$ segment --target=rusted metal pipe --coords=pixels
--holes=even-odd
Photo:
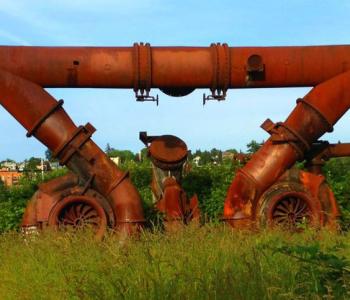
[[[115,215],[117,229],[125,233],[131,233],[144,222],[143,211],[139,194],[128,178],[128,174],[121,171],[90,138],[95,129],[89,124],[77,127],[70,118],[62,107],[63,101],[57,101],[41,87],[34,83],[5,71],[0,70],[0,104],[28,130],[27,136],[34,136],[52,151],[54,156],[58,158],[60,162],[76,173],[85,184],[93,187],[104,196],[110,200]]]
[[[322,174],[322,168],[327,160],[337,157],[350,157],[350,144],[348,143],[328,144],[330,143],[321,141],[317,143],[313,144],[311,149],[306,155],[306,166],[309,171],[315,174]]]
[[[224,92],[229,88],[266,87],[285,87],[314,86],[337,75],[350,69],[350,45],[286,47],[229,47],[225,44],[213,44],[209,47],[152,47],[148,44],[140,43],[130,47],[38,47],[16,46],[0,46],[0,68],[21,77],[34,82],[43,87],[89,87],[112,88],[132,88],[136,91],[143,90],[147,91],[151,88],[160,88],[170,94],[185,94],[196,88],[209,88],[214,92]]]
[[[342,157],[346,157],[350,156],[350,143],[344,143],[330,144],[327,142],[319,142],[321,143],[316,143],[312,145],[311,153],[307,155],[309,159],[315,159],[315,158],[319,159],[328,160],[331,158]]]
[[[333,130],[333,126],[343,115],[350,108],[350,72],[345,72],[318,85],[309,92],[303,99],[299,99],[295,108],[284,123],[279,123],[275,124],[268,120],[263,123],[262,127],[272,135],[263,146],[253,155],[251,160],[241,169],[239,170],[228,191],[224,208],[224,219],[234,226],[240,223],[248,223],[252,215],[252,210],[256,201],[263,192],[269,187],[289,168],[298,160],[303,159],[305,151],[310,150],[312,143],[325,133]]]

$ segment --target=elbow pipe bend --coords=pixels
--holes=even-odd
[[[303,98],[297,100],[297,105],[288,117],[285,122],[275,124],[269,120],[265,121],[262,126],[271,136],[258,151],[254,154],[249,162],[242,168],[238,171],[228,190],[225,201],[223,219],[233,226],[238,226],[248,224],[254,219],[254,210],[260,196],[289,168],[298,160],[302,160],[305,152],[309,150],[312,144],[326,132],[331,132],[335,123],[346,113],[350,106],[350,72],[348,71],[332,78],[316,86]]]
[[[144,222],[143,210],[139,193],[128,178],[128,174],[121,171],[90,138],[95,129],[89,124],[77,127],[62,107],[63,101],[57,101],[39,85],[0,69],[0,104],[28,131],[27,136],[34,136],[51,150],[61,163],[77,174],[82,181],[88,183],[109,200],[116,217],[116,229],[129,234],[136,231]]]

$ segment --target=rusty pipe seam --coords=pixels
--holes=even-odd
[[[132,47],[58,47],[0,46],[0,68],[44,87],[84,87],[145,89],[156,88],[193,88],[208,88],[213,91],[231,88],[287,87],[314,86],[339,74],[350,70],[350,45],[281,47],[229,47],[225,44],[214,44],[209,47],[152,47],[148,44],[136,44]],[[249,76],[255,72],[260,76]]]
[[[251,159],[237,174],[229,188],[226,198],[224,208],[224,219],[230,222],[237,219],[251,218],[254,211],[254,206],[257,200],[264,191],[268,188],[289,168],[299,159],[303,158],[299,153],[305,153],[308,147],[327,131],[331,131],[334,124],[343,116],[350,106],[350,71],[337,76],[320,84],[314,88],[304,97],[302,101],[298,100],[297,105],[285,121],[283,127],[274,125],[266,127],[270,129],[271,136],[259,150],[253,155]],[[289,127],[292,130],[284,130]]]
[[[143,211],[139,194],[128,178],[105,154],[90,138],[94,128],[90,125],[77,127],[62,107],[62,101],[58,102],[40,86],[10,73],[0,70],[0,103],[22,126],[28,130],[28,136],[33,135],[57,155],[59,159],[63,162],[85,182],[92,178],[92,186],[103,195],[109,199],[115,214],[118,229],[130,233],[134,230],[134,225],[129,224],[144,222]]]

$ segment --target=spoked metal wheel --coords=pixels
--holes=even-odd
[[[300,194],[296,193],[287,193],[284,195],[279,195],[278,198],[274,201],[275,203],[271,210],[270,220],[273,224],[280,225],[287,228],[297,228],[302,224],[309,224],[312,218],[312,212],[310,207],[304,196]]]
[[[259,204],[256,211],[257,215],[257,219],[260,226],[266,226],[273,227],[278,226],[291,231],[301,231],[304,225],[316,227],[320,226],[322,213],[320,202],[309,193],[297,186],[284,184],[282,185],[277,185],[266,192],[259,201]]]
[[[61,212],[59,216],[59,224],[65,226],[73,226],[74,228],[91,227],[98,227],[101,221],[99,216],[96,210],[88,204],[81,202],[76,202],[64,208]]]
[[[49,225],[52,225],[59,229],[78,230],[92,229],[96,234],[96,238],[102,238],[106,230],[107,224],[107,218],[104,210],[97,199],[85,196],[69,196],[60,201],[53,209],[50,215],[49,221]]]

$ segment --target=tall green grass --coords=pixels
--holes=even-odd
[[[221,225],[209,225],[199,228],[189,227],[174,234],[144,231],[139,239],[132,239],[121,242],[116,235],[110,234],[101,242],[96,242],[90,234],[75,234],[46,232],[25,238],[17,233],[7,233],[0,236],[0,299],[350,299],[350,283],[349,273],[350,243],[349,234],[339,235],[324,231],[320,232],[306,231],[301,234],[290,234],[280,231],[252,232],[234,231]]]

